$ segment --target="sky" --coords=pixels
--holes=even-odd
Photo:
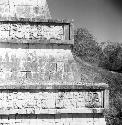
[[[83,28],[87,28],[91,34],[92,33],[95,37],[97,42],[104,42],[109,40],[113,42],[118,42],[122,43],[122,0],[47,0],[47,1],[50,11],[52,18],[57,19],[63,19],[74,20],[74,24],[75,28],[81,27]]]

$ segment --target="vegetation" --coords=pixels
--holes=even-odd
[[[95,40],[93,35],[89,33],[90,32],[86,29],[82,28],[77,28],[79,29],[75,30],[74,41],[73,53],[77,56],[81,58],[83,60],[87,62],[90,62],[92,64],[98,64],[99,58],[100,48],[98,44]]]
[[[100,46],[102,50],[102,56],[100,56],[100,59],[99,66],[104,68],[105,69],[110,70],[108,71],[113,71],[121,73],[122,71],[122,47],[120,43],[117,43],[108,41],[106,42],[102,42],[100,45]]]
[[[95,41],[94,37],[87,29],[81,28],[79,28],[75,30],[74,41],[75,39],[73,50],[74,55],[87,63],[89,63],[90,64],[92,69],[90,70],[93,72],[99,74],[99,77],[100,76],[98,81],[104,82],[108,84],[109,86],[110,96],[110,100],[109,102],[110,106],[108,111],[105,111],[106,121],[107,121],[107,125],[121,125],[122,123],[122,72],[122,45],[119,43],[111,42],[109,41],[103,42],[99,44]],[[101,66],[101,70],[99,70],[100,68]],[[97,69],[98,71],[95,70]]]

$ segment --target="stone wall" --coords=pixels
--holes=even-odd
[[[0,1],[0,18],[5,19],[3,18],[7,19],[12,17],[21,18],[37,18],[46,19],[50,19],[51,17],[48,6],[46,2],[46,0],[3,0],[5,1],[1,0]]]
[[[17,43],[20,41],[17,41],[21,39],[24,44],[25,40],[26,42],[27,43],[26,39],[27,40],[33,40],[31,39],[35,40],[35,39],[47,41],[45,40],[69,40],[69,38],[70,38],[68,33],[69,31],[69,24],[63,25],[59,24],[61,25],[56,25],[52,23],[51,25],[47,24],[43,25],[42,23],[41,25],[37,23],[26,23],[26,24],[21,22],[20,24],[20,22],[14,23],[8,23],[2,22],[4,23],[0,23],[0,36],[1,42],[3,41],[7,41],[16,40],[16,41]]]
[[[30,89],[30,90],[25,89],[19,90],[21,89],[15,90],[11,89],[7,90],[4,89],[0,90],[0,124],[3,125],[40,125],[38,124],[47,125],[99,125],[106,125],[105,120],[102,114],[105,104],[106,100],[104,100],[104,93],[107,93],[101,89],[96,89],[89,91],[87,88],[86,90],[80,89],[79,90],[73,89],[43,89],[39,90],[35,89],[35,90]]]
[[[18,24],[1,24],[0,27],[0,39],[6,40],[17,39],[40,39],[47,40],[51,39],[64,40],[65,38],[64,33],[63,26],[56,26],[52,25],[51,27],[49,26],[44,26],[30,25],[26,24],[28,25],[23,25],[20,23]]]
[[[73,58],[73,57],[70,50],[56,49],[23,49],[19,48],[19,49],[4,48],[0,48],[0,84],[4,84],[6,83],[8,85],[12,84],[16,84],[17,85],[26,83],[27,84],[41,84],[39,85],[48,84],[54,85],[57,84],[68,85],[68,84],[72,85],[74,84],[80,80],[80,76],[77,74],[79,73],[77,65]]]
[[[78,113],[81,111],[83,114],[83,110],[81,109],[84,109],[84,112],[87,112],[88,108],[104,108],[103,101],[103,91],[99,91],[99,90],[95,92],[91,91],[85,91],[81,90],[77,91],[57,90],[34,90],[25,91],[23,90],[16,91],[10,90],[2,90],[0,93],[0,114],[42,114],[48,114],[67,113]]]
[[[45,22],[17,21],[3,21],[0,25],[0,90],[0,124],[3,125],[30,125],[34,124],[39,125],[39,124],[48,125],[82,125],[105,125],[105,120],[103,114],[104,109],[108,107],[108,94],[106,91],[106,87],[95,86],[95,82],[91,84],[87,83],[87,87],[81,80],[81,72],[78,63],[74,59],[70,49],[71,49],[73,43],[73,27],[70,23],[54,22]],[[6,4],[11,6],[9,12],[14,4],[13,14],[18,20],[18,13],[22,19],[29,15],[31,10],[29,5],[25,7],[28,4],[32,4],[32,0],[24,1],[20,0],[19,2],[16,0],[16,6],[13,0],[9,3]],[[36,8],[37,13],[39,8]],[[1,6],[5,5],[3,2]],[[27,8],[27,15],[25,13]]]

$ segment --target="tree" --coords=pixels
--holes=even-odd
[[[79,28],[75,30],[74,33],[74,42],[73,53],[77,56],[81,58],[83,60],[87,62],[90,62],[92,64],[98,64],[99,60],[99,54],[101,51],[99,46],[97,42],[96,42],[94,37],[87,29],[83,28]]]
[[[75,30],[74,40],[74,44],[73,51],[74,55],[80,57],[82,61],[83,60],[90,63],[91,64],[96,64],[101,67],[108,70],[109,71],[103,70],[101,69],[100,73],[101,75],[101,80],[109,85],[109,93],[110,91],[109,97],[109,101],[110,105],[109,106],[109,110],[106,110],[104,115],[105,115],[107,121],[107,125],[120,125],[122,121],[121,122],[122,108],[122,92],[121,94],[122,86],[122,75],[121,73],[109,72],[110,71],[114,71],[118,72],[122,71],[122,48],[121,44],[117,43],[113,43],[108,41],[106,42],[104,42],[99,45],[98,44],[95,40],[93,36],[87,29],[79,28]],[[93,73],[95,68],[94,66],[90,67],[93,68]],[[97,66],[97,72],[99,68]]]
[[[117,43],[108,41],[106,42],[102,42],[101,44],[102,52],[102,56],[100,56],[99,66],[104,68],[105,69],[109,70],[110,71],[122,72],[122,47],[120,43]]]

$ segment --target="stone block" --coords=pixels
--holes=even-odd
[[[0,29],[0,39],[5,40],[9,39],[10,35],[9,37],[9,31],[1,31]]]
[[[8,24],[3,24],[5,23],[2,24],[1,22],[0,27],[0,31],[9,31],[10,29],[10,25]]]
[[[8,4],[9,1],[7,0],[0,0],[0,4]]]
[[[63,122],[59,121],[60,122],[55,122],[55,125],[64,125],[64,123]],[[69,124],[67,124],[65,123],[67,125]]]
[[[17,111],[15,113],[16,115],[16,113],[21,114],[28,114],[26,110],[27,109],[22,109],[24,108],[20,109]],[[17,109],[15,109],[14,108],[13,112],[10,113],[14,114],[14,111],[15,110]]]
[[[25,111],[26,109],[26,114],[35,114],[35,109],[33,108],[26,108]]]
[[[19,5],[32,5],[30,6],[34,5],[32,6],[37,6],[37,0],[25,0],[27,1],[23,0],[9,0],[10,4]]]
[[[9,11],[9,5],[7,4],[1,4],[0,7],[0,13],[3,15],[8,13]]]
[[[33,6],[25,6],[27,5],[23,6],[24,5],[21,6],[17,6],[16,4],[15,9],[15,13],[17,18],[32,18],[33,16]]]
[[[94,125],[106,125],[106,123],[105,118],[94,118],[93,121],[94,121]]]
[[[69,31],[69,25],[65,25],[64,28],[64,34],[65,40],[69,40],[70,37],[69,34],[70,36]]]
[[[1,4],[0,7],[0,19],[3,20],[1,19],[6,20],[8,20],[8,18],[10,14],[9,9],[9,5],[7,4]]]

